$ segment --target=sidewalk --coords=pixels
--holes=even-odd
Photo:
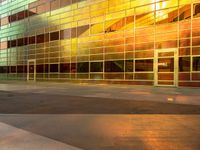
[[[78,150],[79,148],[85,150],[199,150],[200,146],[199,140],[200,136],[200,115],[125,115],[0,115],[0,150]]]
[[[0,122],[0,149],[3,150],[82,150],[80,149],[61,142],[54,140],[50,138],[35,134],[29,131],[24,130],[20,128],[17,128],[11,125],[4,123]],[[0,115],[0,121],[4,116],[5,115]]]
[[[40,82],[32,83],[22,82],[0,81],[0,90],[5,91],[13,91],[21,93],[28,93],[26,92],[35,93],[47,93],[51,94],[52,93],[56,94],[73,96],[90,97],[108,98],[115,99],[135,100],[148,101],[154,101],[171,103],[184,104],[200,105],[200,88],[191,88],[183,87],[179,88],[161,87],[143,86],[133,85],[103,84],[86,84],[70,83],[64,82],[66,83],[48,82]]]
[[[39,82],[35,83],[17,82],[10,82],[0,82],[0,149],[3,150],[54,150],[77,150],[81,149],[86,150],[199,150],[200,146],[199,140],[200,136],[200,89],[194,88],[169,88],[145,86],[121,85],[109,85],[103,84],[99,85],[91,84],[60,83],[50,82]]]

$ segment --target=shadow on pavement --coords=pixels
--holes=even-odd
[[[39,93],[22,93],[8,92],[0,91],[0,113],[3,114],[200,114],[200,106],[196,105],[187,105],[181,104],[167,103],[148,101],[139,101],[131,100],[117,99],[97,98],[73,96],[62,95]]]

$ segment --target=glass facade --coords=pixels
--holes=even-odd
[[[71,80],[82,81],[120,83],[162,86],[189,86],[200,87],[200,0],[0,0],[0,80]]]

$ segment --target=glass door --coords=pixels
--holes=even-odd
[[[164,49],[160,50],[157,50],[156,53],[155,61],[154,65],[155,69],[155,86],[177,86],[178,70],[178,63],[177,50],[175,49],[162,50]]]
[[[27,71],[27,81],[35,81],[36,77],[36,60],[28,60]]]

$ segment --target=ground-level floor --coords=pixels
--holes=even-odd
[[[0,67],[2,72],[6,72],[0,74],[0,78],[4,80],[16,80],[39,81],[45,81],[49,80],[60,81],[74,81],[83,82],[106,83],[131,84],[142,85],[165,86],[173,86],[171,87],[185,86],[200,87],[200,57],[189,57],[191,56],[183,57],[178,57],[178,49],[174,48],[170,48],[168,49],[161,49],[155,50],[153,59],[140,59],[132,60],[134,59],[110,61],[92,62],[69,63],[67,64],[62,63],[58,64],[51,64],[37,65],[36,59],[30,59],[27,61],[27,65],[22,66],[18,66]]]

